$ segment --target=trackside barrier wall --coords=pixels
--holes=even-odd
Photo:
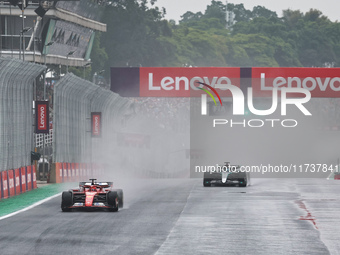
[[[99,86],[93,83],[82,79],[68,72],[54,87],[54,118],[53,129],[54,133],[53,140],[53,164],[50,176],[50,182],[66,182],[82,180],[85,178],[98,178],[91,174],[98,174],[96,168],[92,168],[95,173],[91,172],[91,164],[101,163],[100,152],[103,145],[108,139],[114,140],[117,131],[121,131],[122,127],[122,119],[129,115],[133,112],[131,101]],[[90,120],[91,112],[101,112],[103,126],[101,130],[101,138],[92,138],[90,133],[91,127]]]
[[[340,180],[340,172],[332,172],[328,177],[327,179],[330,180]]]
[[[68,164],[66,163],[61,163],[62,165],[62,171],[61,169],[62,173],[62,182],[65,182],[69,181],[67,179],[67,172],[68,166],[67,168]]]
[[[1,186],[2,193],[0,198],[5,198],[22,192],[20,183],[20,192],[16,183],[18,176],[21,183],[21,177],[22,167],[30,166],[31,162],[31,152],[33,149],[33,116],[32,112],[33,92],[33,87],[34,81],[44,70],[45,66],[22,61],[17,59],[5,58],[0,58],[0,152],[0,173],[2,182],[7,184]],[[19,174],[17,169],[20,169]]]
[[[36,173],[35,165],[33,165],[32,168],[32,188],[35,189],[37,188]]]
[[[188,119],[189,111],[180,112],[181,107],[163,116],[174,116],[170,119],[164,118],[160,121],[155,114],[155,110],[149,111],[135,99],[123,98],[116,94],[99,86],[68,73],[54,85],[53,128],[53,170],[50,174],[50,182],[67,182],[77,178],[77,171],[72,176],[72,169],[77,169],[77,163],[83,166],[78,168],[87,171],[87,176],[98,179],[97,172],[91,172],[91,169],[101,172],[105,171],[106,176],[116,176],[117,173],[146,176],[150,176],[149,172],[160,170],[164,172],[173,172],[170,176],[174,177],[184,175],[177,172],[178,166],[182,167],[187,161],[184,156],[184,149],[183,141],[186,137],[184,131],[178,132],[179,128],[175,128],[172,124],[173,119],[181,119],[180,124],[189,130]],[[101,112],[101,137],[91,137],[91,112]],[[172,110],[170,101],[164,104],[168,107],[158,108],[158,104],[155,100],[156,109]],[[164,141],[171,137],[170,141],[164,144]],[[190,104],[182,104],[185,109]],[[98,168],[94,166],[98,164],[103,164]],[[93,164],[92,168],[88,168],[89,164]],[[62,169],[62,175],[57,173]],[[164,162],[168,163],[164,169]],[[190,141],[184,141],[188,145]],[[164,176],[162,174],[154,176]],[[153,160],[144,160],[148,158]]]
[[[15,183],[15,191],[16,195],[20,194],[21,192],[20,174],[20,169],[18,168],[19,169],[15,169],[14,173],[15,179],[14,177]]]
[[[21,169],[20,167],[20,177],[21,187],[21,191],[22,193],[26,192],[27,188],[26,190],[26,167],[22,167]]]
[[[13,170],[2,171],[0,174],[0,198],[4,198],[12,197],[33,189],[37,188],[35,169],[35,166],[30,166],[26,167],[23,167]]]
[[[31,170],[31,166],[27,166],[26,171],[26,187],[29,192],[32,188],[32,177]]]
[[[2,189],[2,198],[8,198],[8,186],[7,171],[2,171],[4,172],[1,172]]]
[[[69,167],[75,166],[78,164],[76,163],[56,163],[52,165],[50,181],[54,183],[71,182],[87,181],[88,179],[93,177],[94,175],[96,178],[100,178],[105,175],[103,175],[103,171],[101,166],[99,165],[95,166],[93,165],[91,169],[91,164],[79,164],[82,168],[78,170],[78,176],[77,173],[77,169],[70,169]]]
[[[13,170],[9,170],[7,171],[8,183],[8,187],[9,195],[10,197],[15,196],[15,192],[14,179],[14,172]]]

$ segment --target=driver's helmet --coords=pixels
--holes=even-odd
[[[92,191],[97,191],[97,189],[94,185],[92,188]]]

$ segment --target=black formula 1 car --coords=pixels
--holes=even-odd
[[[230,165],[230,163],[225,161],[225,165],[214,168],[204,173],[203,182],[203,186],[205,187],[209,187],[213,184],[222,186],[233,185],[237,185],[240,187],[246,187],[250,182],[250,178],[249,173],[240,171],[241,166],[235,165]]]
[[[63,212],[68,212],[74,209],[79,208],[94,209],[107,208],[109,211],[116,212],[121,208],[123,208],[123,191],[120,189],[113,189],[113,182],[96,182],[96,179],[90,179],[91,182],[79,182],[79,189],[72,189],[68,191],[64,191],[62,194],[61,208]]]

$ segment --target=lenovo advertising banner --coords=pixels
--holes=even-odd
[[[9,196],[11,196],[11,197],[15,195],[15,191],[14,178],[14,172],[15,171],[11,170],[6,171],[8,172],[8,186]]]
[[[4,199],[8,198],[9,193],[8,190],[8,180],[7,171],[4,171],[0,172],[2,179],[1,177],[2,183],[2,196]]]
[[[49,102],[47,101],[35,101],[35,117],[36,121],[35,126],[36,126],[35,131],[37,133],[49,133]]]
[[[91,115],[91,129],[92,137],[96,137],[97,138],[101,137],[102,127],[101,122],[101,112],[92,112]]]
[[[19,169],[15,169],[14,172],[15,187],[15,191],[16,195],[20,194],[21,193],[21,189],[19,188],[21,188],[20,177],[20,169],[18,168]]]
[[[253,97],[272,97],[273,88],[280,90],[283,88],[302,88],[310,91],[312,97],[318,97],[333,98],[340,97],[340,68],[284,68],[262,67],[245,68],[235,67],[195,67],[191,68],[185,67],[180,68],[168,67],[137,67],[135,68],[111,68],[111,90],[114,92],[126,97],[198,97],[203,94],[202,88],[206,89],[206,85],[210,86],[208,90],[212,88],[218,88],[217,91],[221,97],[230,97],[231,94],[228,88],[220,88],[220,86],[232,85],[238,87],[245,93],[249,87],[253,88]]]

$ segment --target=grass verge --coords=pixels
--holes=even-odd
[[[78,185],[75,183],[62,183],[58,184],[51,184],[37,188],[37,189],[15,196],[11,197],[7,199],[0,199],[0,217],[17,211],[25,208],[37,202],[54,195],[62,192],[62,191],[70,189]]]

